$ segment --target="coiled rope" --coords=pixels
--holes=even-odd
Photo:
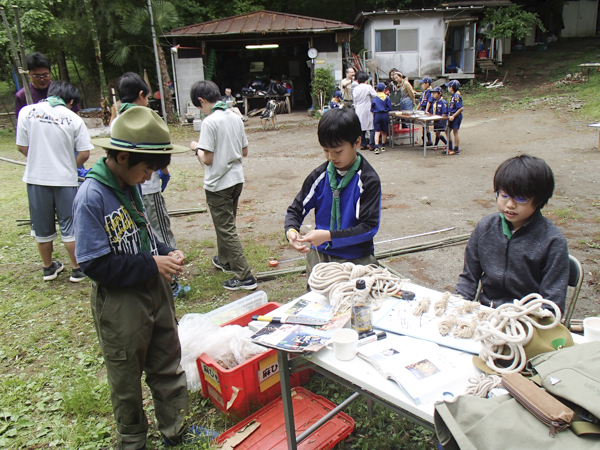
[[[524,348],[531,340],[534,328],[543,329],[550,329],[555,327],[560,323],[561,311],[555,303],[545,299],[540,294],[530,294],[520,300],[503,304],[494,310],[490,311],[488,318],[477,325],[473,339],[482,343],[482,349],[479,355],[489,367],[498,373],[509,373],[522,371],[525,367],[527,360]],[[531,318],[530,315],[540,318],[553,317],[552,312],[541,308],[545,305],[550,306],[554,311],[554,320],[551,324],[545,325],[540,324]],[[508,367],[499,366],[495,362],[499,360],[504,361],[512,361]],[[509,354],[504,354],[507,347]]]
[[[499,376],[495,375],[478,374],[476,377],[472,377],[468,379],[469,384],[467,386],[466,395],[473,395],[478,397],[485,398],[488,396],[490,390],[500,386],[503,379]]]
[[[343,313],[350,309],[354,295],[360,295],[367,299],[370,294],[374,310],[379,309],[382,300],[401,290],[402,280],[385,269],[374,265],[362,266],[348,262],[342,263],[330,262],[328,263],[320,263],[314,266],[308,281],[311,290],[328,297],[330,305],[334,307],[334,314]],[[366,288],[360,292],[356,288],[356,281],[359,277],[365,281]]]

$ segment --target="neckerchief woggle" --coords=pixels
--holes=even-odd
[[[128,189],[135,206],[132,202],[126,195],[113,174],[106,165],[106,157],[103,157],[95,164],[85,178],[93,178],[111,189],[125,208],[137,226],[140,232],[141,248],[142,251],[151,251],[149,231],[149,224],[146,218],[139,212],[143,210],[143,201],[136,186],[129,186]]]
[[[336,177],[336,169],[333,163],[329,162],[327,169],[330,185],[332,192],[332,204],[330,226],[330,231],[338,230],[341,226],[341,216],[340,199],[342,190],[348,185],[357,172],[361,162],[361,156],[357,154],[357,159],[338,184]]]
[[[65,101],[61,98],[54,96],[50,96],[46,98],[46,101],[53,107],[60,105],[67,107]]]

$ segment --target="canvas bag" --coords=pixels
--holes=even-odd
[[[434,422],[438,439],[445,450],[522,450],[575,450],[600,449],[600,438],[596,435],[578,436],[568,428],[551,438],[548,427],[527,410],[509,394],[488,399],[471,396],[460,396],[453,402],[443,402],[435,404]]]

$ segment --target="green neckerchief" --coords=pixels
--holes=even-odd
[[[121,105],[118,113],[121,114],[133,107],[137,106],[136,104],[132,103],[125,102],[121,104]]]
[[[341,216],[340,199],[342,190],[346,187],[357,172],[361,161],[361,156],[357,154],[357,158],[355,162],[345,175],[344,175],[342,179],[338,184],[336,177],[336,169],[333,163],[329,162],[327,169],[330,185],[332,192],[332,204],[330,226],[330,232],[340,228],[341,224]]]
[[[227,105],[226,103],[222,101],[218,101],[211,109],[211,115],[215,110],[219,109],[223,110],[227,110]]]
[[[65,101],[61,98],[54,96],[50,96],[48,97],[47,97],[46,101],[53,107],[60,105],[67,107]]]
[[[93,166],[91,170],[86,176],[86,178],[92,178],[96,180],[110,188],[127,211],[136,224],[140,232],[141,246],[142,251],[151,251],[149,231],[149,225],[147,219],[139,212],[143,211],[143,201],[136,186],[129,186],[129,192],[135,204],[135,206],[125,193],[118,183],[114,175],[106,165],[106,157],[103,157]]]
[[[509,240],[512,238],[513,234],[508,222],[504,215],[501,213],[499,213],[501,218],[503,232],[504,234],[507,238]]]

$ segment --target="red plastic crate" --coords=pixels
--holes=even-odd
[[[197,360],[197,365],[200,376],[203,395],[210,398],[214,405],[224,413],[232,414],[238,417],[245,417],[250,410],[269,403],[281,395],[277,354],[276,350],[268,350],[231,369],[225,369],[206,354],[202,354]],[[278,303],[270,302],[255,309],[235,319],[225,323],[220,326],[233,325],[247,326],[251,321],[252,315],[264,315],[280,307]],[[292,374],[290,378],[292,386],[298,386],[308,382],[313,371],[308,369]]]
[[[287,450],[287,444],[282,399],[278,400],[268,405],[220,435],[214,442],[220,444],[254,421],[260,423],[259,427],[236,446],[234,450]],[[299,387],[292,390],[292,400],[296,435],[302,433],[336,406],[330,401],[303,388]],[[331,449],[344,439],[354,430],[355,424],[354,420],[344,412],[340,412],[298,445],[298,450],[320,450]]]

